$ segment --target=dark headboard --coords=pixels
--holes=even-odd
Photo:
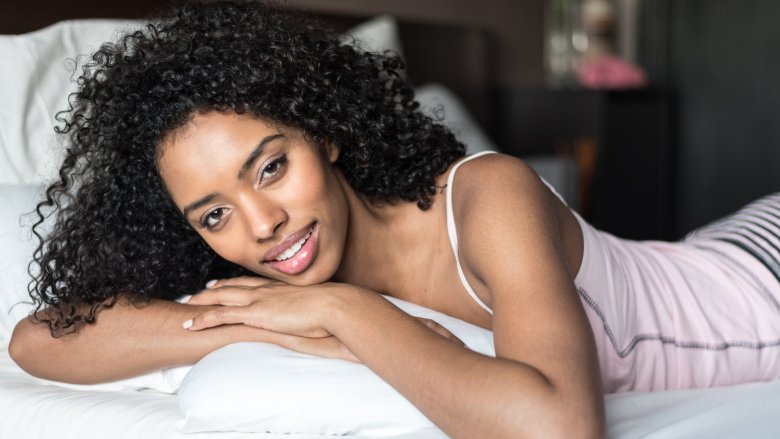
[[[491,118],[490,87],[492,64],[491,42],[487,32],[479,27],[435,23],[406,14],[399,22],[400,36],[407,65],[409,79],[417,86],[429,82],[439,82],[459,95],[481,125],[489,127]],[[64,19],[85,18],[142,18],[154,15],[164,3],[157,0],[108,1],[104,0],[76,0],[68,3],[58,0],[0,0],[0,34],[16,34],[32,31]],[[353,25],[372,17],[363,11],[353,11],[343,8],[330,8],[327,1],[319,2],[313,14],[339,31],[345,30]],[[298,9],[311,14],[312,7]],[[294,0],[284,4],[296,4]]]

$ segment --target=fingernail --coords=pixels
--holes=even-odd
[[[182,296],[176,300],[179,303],[185,304],[188,303],[193,296],[191,295],[186,295]]]
[[[192,327],[193,323],[192,319],[185,321],[182,326],[183,326],[184,329],[188,329]]]
[[[211,279],[213,280],[210,280],[205,284],[206,288],[210,288],[214,286],[215,285],[217,281],[216,279]]]

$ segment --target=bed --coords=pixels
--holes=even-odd
[[[136,21],[81,20],[64,22],[21,36],[0,36],[0,184],[0,248],[4,255],[0,263],[0,438],[132,438],[144,436],[158,438],[311,438],[329,435],[347,435],[351,437],[444,438],[445,434],[427,422],[367,371],[312,358],[303,359],[267,346],[261,348],[279,358],[277,373],[289,370],[288,361],[305,361],[317,368],[300,382],[283,377],[271,378],[273,370],[255,372],[270,381],[260,382],[259,392],[274,396],[230,406],[248,416],[264,417],[263,404],[275,410],[286,403],[317,402],[309,408],[311,414],[275,412],[273,420],[261,425],[253,419],[228,424],[191,423],[193,412],[187,401],[211,399],[228,404],[240,391],[245,381],[217,382],[193,395],[193,382],[215,378],[193,372],[205,370],[208,357],[194,369],[184,368],[162,371],[127,381],[96,386],[68,386],[34,378],[15,366],[6,350],[13,325],[29,311],[22,302],[26,285],[26,263],[33,248],[23,214],[31,210],[42,183],[53,175],[63,146],[50,132],[55,112],[64,106],[64,97],[72,85],[69,74],[78,55],[90,52],[101,41],[113,39],[118,29],[137,27]],[[606,395],[608,438],[657,437],[718,437],[780,437],[780,381],[716,389]],[[445,108],[445,120],[470,147],[470,152],[496,148],[480,128],[484,115],[479,109],[487,87],[479,82],[468,87],[457,80],[421,87],[418,91],[428,109]],[[394,19],[384,17],[352,30],[368,46],[403,51]],[[432,314],[476,350],[489,349],[491,335]],[[330,387],[323,387],[317,396],[311,392],[323,381],[321,369],[332,368]],[[315,426],[304,428],[324,406],[335,411]],[[373,419],[379,409],[370,409],[375,402],[393,416],[388,419]],[[471,28],[459,37],[465,41],[484,40]],[[489,51],[472,49],[463,59]],[[219,410],[213,403],[199,410]],[[410,307],[408,313],[428,312]],[[387,393],[389,402],[377,401]],[[288,398],[297,384],[295,398]],[[451,36],[456,30],[444,29]]]

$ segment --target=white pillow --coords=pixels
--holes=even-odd
[[[6,185],[0,184],[0,206],[3,206],[3,212],[0,216],[0,247],[3,253],[0,264],[0,342],[4,346],[8,344],[12,332],[17,322],[28,315],[32,309],[31,302],[27,292],[28,283],[30,279],[27,269],[38,240],[32,235],[30,227],[37,215],[27,216],[23,215],[32,212],[42,191],[37,185]]]
[[[403,58],[403,52],[400,40],[398,26],[397,22],[394,17],[387,15],[381,15],[359,24],[347,31],[341,39],[342,43],[351,43],[350,37],[354,38],[356,45],[367,52],[378,52],[391,51]]]
[[[273,345],[261,343],[240,343],[224,347],[208,355],[193,367],[182,383],[179,393],[179,404],[185,418],[179,427],[186,433],[205,431],[226,431],[344,435],[348,434],[375,437],[405,434],[433,427],[432,423],[407,400],[364,365],[341,360],[320,358],[295,352]],[[472,349],[487,355],[494,356],[492,332],[420,306],[389,297],[392,302],[410,314],[435,320],[451,331]]]
[[[500,151],[495,144],[480,127],[466,107],[454,93],[443,85],[437,83],[423,84],[415,90],[415,96],[419,103],[422,112],[450,129],[458,140],[467,146],[467,156],[484,151]]]
[[[61,22],[34,32],[22,35],[0,35],[0,128],[0,183],[30,183],[44,181],[55,175],[63,149],[58,145],[53,128],[55,124],[55,113],[68,107],[67,95],[75,89],[74,60],[84,63],[86,58],[78,56],[92,53],[104,42],[114,40],[120,30],[128,30],[140,24],[135,21],[101,20],[78,20]]]

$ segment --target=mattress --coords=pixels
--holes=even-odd
[[[77,389],[51,384],[27,375],[12,362],[6,348],[0,348],[0,438],[46,438],[71,439],[109,438],[119,439],[144,437],[194,439],[210,438],[223,439],[293,439],[322,438],[317,435],[221,432],[181,434],[175,426],[182,418],[175,395],[148,390],[136,391],[104,391]],[[706,437],[710,439],[743,437],[758,438],[780,438],[780,380],[766,383],[756,383],[724,388],[647,393],[625,393],[606,396],[608,438],[685,438]],[[447,437],[440,430],[427,429],[395,438],[443,439]]]

